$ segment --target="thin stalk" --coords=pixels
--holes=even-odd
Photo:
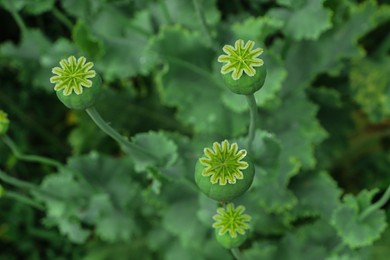
[[[248,134],[248,149],[250,150],[252,149],[252,145],[255,135],[256,126],[257,122],[256,123],[258,114],[257,111],[257,107],[256,100],[254,94],[252,94],[246,96],[250,111],[250,122]]]
[[[99,128],[105,133],[115,140],[122,148],[123,149],[131,155],[133,156],[136,154],[140,155],[154,159],[158,159],[143,148],[137,145],[130,142],[124,137],[120,134],[106,122],[103,119],[98,112],[95,107],[90,107],[85,110],[87,113]]]
[[[363,220],[373,212],[379,209],[385,205],[390,198],[390,185],[386,190],[382,197],[376,202],[370,206],[364,211],[363,211],[359,217],[360,222],[361,221]]]
[[[44,206],[43,206],[35,201],[28,197],[15,192],[10,191],[6,191],[4,195],[4,197],[8,198],[13,199],[22,203],[26,204],[35,208],[43,211],[45,210]]]
[[[21,31],[22,35],[25,35],[28,30],[27,27],[22,18],[18,12],[16,10],[12,9],[13,10],[9,10],[13,18],[17,24],[19,28]]]
[[[61,163],[52,159],[36,155],[28,155],[21,153],[18,147],[17,146],[9,136],[6,135],[2,137],[1,138],[5,144],[9,147],[15,156],[19,159],[24,161],[35,162],[50,165],[58,168],[62,168],[63,166]]]
[[[218,47],[216,43],[211,34],[209,26],[207,25],[203,10],[202,6],[199,0],[193,0],[193,4],[195,8],[196,13],[200,22],[207,39],[208,39],[210,45],[216,52],[218,49]]]
[[[233,255],[234,256],[236,260],[244,260],[244,258],[241,253],[237,247],[233,248],[230,249],[232,250],[230,250]]]
[[[58,9],[59,8],[54,7],[52,10],[53,15],[61,22],[70,30],[72,30],[73,26],[73,24],[71,20]]]
[[[4,182],[16,187],[29,190],[29,191],[33,191],[42,195],[45,196],[49,197],[56,200],[62,200],[61,198],[56,195],[43,190],[39,187],[35,185],[28,182],[23,181],[15,178],[8,175],[4,172],[0,170],[0,179],[4,181]]]

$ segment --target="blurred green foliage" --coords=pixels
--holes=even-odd
[[[252,157],[256,166],[256,176],[252,188],[237,200],[252,217],[253,230],[240,250],[247,259],[388,259],[390,234],[388,227],[390,208],[388,203],[363,220],[358,216],[381,196],[390,183],[390,3],[378,0],[276,0],[231,1],[203,0],[186,1],[178,0],[0,0],[0,108],[8,113],[11,122],[9,133],[22,153],[49,157],[61,163],[61,167],[24,161],[0,141],[0,184],[4,189],[0,202],[0,259],[233,259],[232,255],[216,242],[211,226],[216,204],[198,191],[193,180],[193,167],[204,146],[230,138],[245,147],[249,116],[245,99],[229,92],[222,81],[217,60],[224,44],[232,44],[236,39],[251,40],[264,49],[263,58],[269,71],[264,87],[256,94],[259,116]],[[104,135],[82,111],[68,111],[56,98],[49,80],[52,68],[69,55],[84,56],[95,63],[95,70],[104,78],[103,91],[96,107],[110,124],[133,142],[150,151],[157,161],[131,157],[122,151],[116,143]]]

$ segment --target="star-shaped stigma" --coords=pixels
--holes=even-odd
[[[215,221],[212,226],[212,227],[217,229],[219,235],[223,235],[227,232],[229,232],[229,235],[233,238],[237,237],[237,233],[238,234],[244,235],[246,231],[244,230],[250,229],[250,225],[248,223],[251,219],[250,215],[243,214],[245,207],[241,205],[235,208],[233,202],[226,205],[226,209],[221,207],[217,209],[217,214],[212,217]]]
[[[82,56],[76,60],[75,56],[71,56],[67,59],[63,59],[59,62],[61,67],[55,67],[52,69],[52,73],[57,75],[50,78],[50,82],[56,84],[54,88],[55,91],[59,91],[63,90],[63,94],[68,97],[74,91],[78,95],[82,94],[83,90],[83,87],[92,87],[92,81],[88,79],[96,76],[96,72],[90,69],[95,65],[91,62],[86,62],[86,58]]]
[[[238,80],[242,76],[244,71],[248,76],[253,76],[257,73],[254,67],[259,67],[264,64],[263,60],[257,57],[261,55],[264,49],[260,48],[253,49],[255,43],[249,40],[245,45],[243,40],[240,39],[235,42],[235,46],[227,45],[223,46],[223,50],[227,55],[223,54],[218,57],[218,61],[222,63],[227,63],[221,67],[221,73],[225,75],[226,74],[232,72],[232,76],[233,80]]]
[[[204,148],[204,153],[205,157],[200,157],[200,163],[205,166],[206,166],[202,173],[203,176],[211,176],[210,179],[211,183],[215,184],[215,183],[219,182],[219,185],[234,184],[237,179],[243,179],[243,172],[241,171],[249,167],[248,163],[244,161],[240,161],[246,156],[247,152],[245,149],[238,151],[238,146],[236,142],[230,145],[228,141],[224,140],[221,144],[216,142],[213,145],[213,151],[209,148]]]

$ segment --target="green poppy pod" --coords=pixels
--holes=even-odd
[[[56,94],[60,101],[67,107],[71,109],[79,110],[83,110],[90,107],[94,105],[94,104],[98,98],[101,92],[101,79],[99,75],[95,75],[97,76],[92,79],[91,78],[92,86],[93,87],[85,88],[81,94],[71,93],[73,94],[68,95],[64,95],[62,91],[57,91]]]
[[[249,95],[253,94],[261,88],[264,84],[267,72],[264,61],[258,57],[263,53],[263,49],[259,48],[253,49],[255,43],[252,41],[245,42],[240,39],[235,42],[234,46],[226,45],[222,48],[225,53],[218,57],[218,62],[225,63],[221,68],[221,73],[225,82],[230,90],[236,94]]]
[[[249,95],[253,94],[262,88],[265,82],[267,71],[265,64],[262,65],[262,66],[256,69],[256,74],[253,76],[249,76],[245,74],[242,75],[238,80],[234,80],[229,73],[222,76],[228,88],[233,92],[237,94],[245,95]]]
[[[59,62],[61,67],[53,67],[52,72],[57,75],[50,78],[50,82],[55,84],[54,90],[57,91],[57,96],[64,105],[71,109],[81,110],[93,106],[101,91],[101,79],[92,68],[94,64],[91,62],[86,62],[86,57],[81,57],[77,59],[73,56],[71,56],[67,59],[63,59]]]
[[[195,181],[200,190],[210,198],[219,201],[231,201],[246,192],[252,184],[254,176],[254,167],[248,157],[245,162],[241,160],[246,157],[246,150],[238,150],[238,145],[235,143],[231,144],[226,140],[221,143],[214,142],[213,146],[213,150],[209,148],[204,148],[204,157],[200,158],[196,164],[195,169]]]
[[[219,234],[218,231],[215,231],[215,236],[217,240],[224,248],[229,249],[236,247],[238,247],[244,243],[247,238],[247,234],[243,235],[239,234],[235,237],[231,237],[229,233],[226,233],[222,235]]]
[[[233,203],[228,203],[225,207],[221,207],[217,209],[217,213],[212,217],[215,221],[212,226],[215,228],[215,235],[218,242],[225,248],[229,249],[240,246],[247,238],[247,232],[250,228],[251,215],[243,214],[246,208],[241,205],[236,208]]]

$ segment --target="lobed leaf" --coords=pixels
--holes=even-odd
[[[346,195],[343,199],[343,204],[336,209],[332,215],[331,222],[338,234],[347,245],[352,248],[357,248],[371,245],[376,240],[380,238],[381,234],[387,226],[385,213],[382,210],[378,209],[374,211],[363,219],[360,218],[360,214],[368,207],[371,205],[371,201],[377,190],[367,191],[365,190],[360,192],[357,197],[350,195]]]

